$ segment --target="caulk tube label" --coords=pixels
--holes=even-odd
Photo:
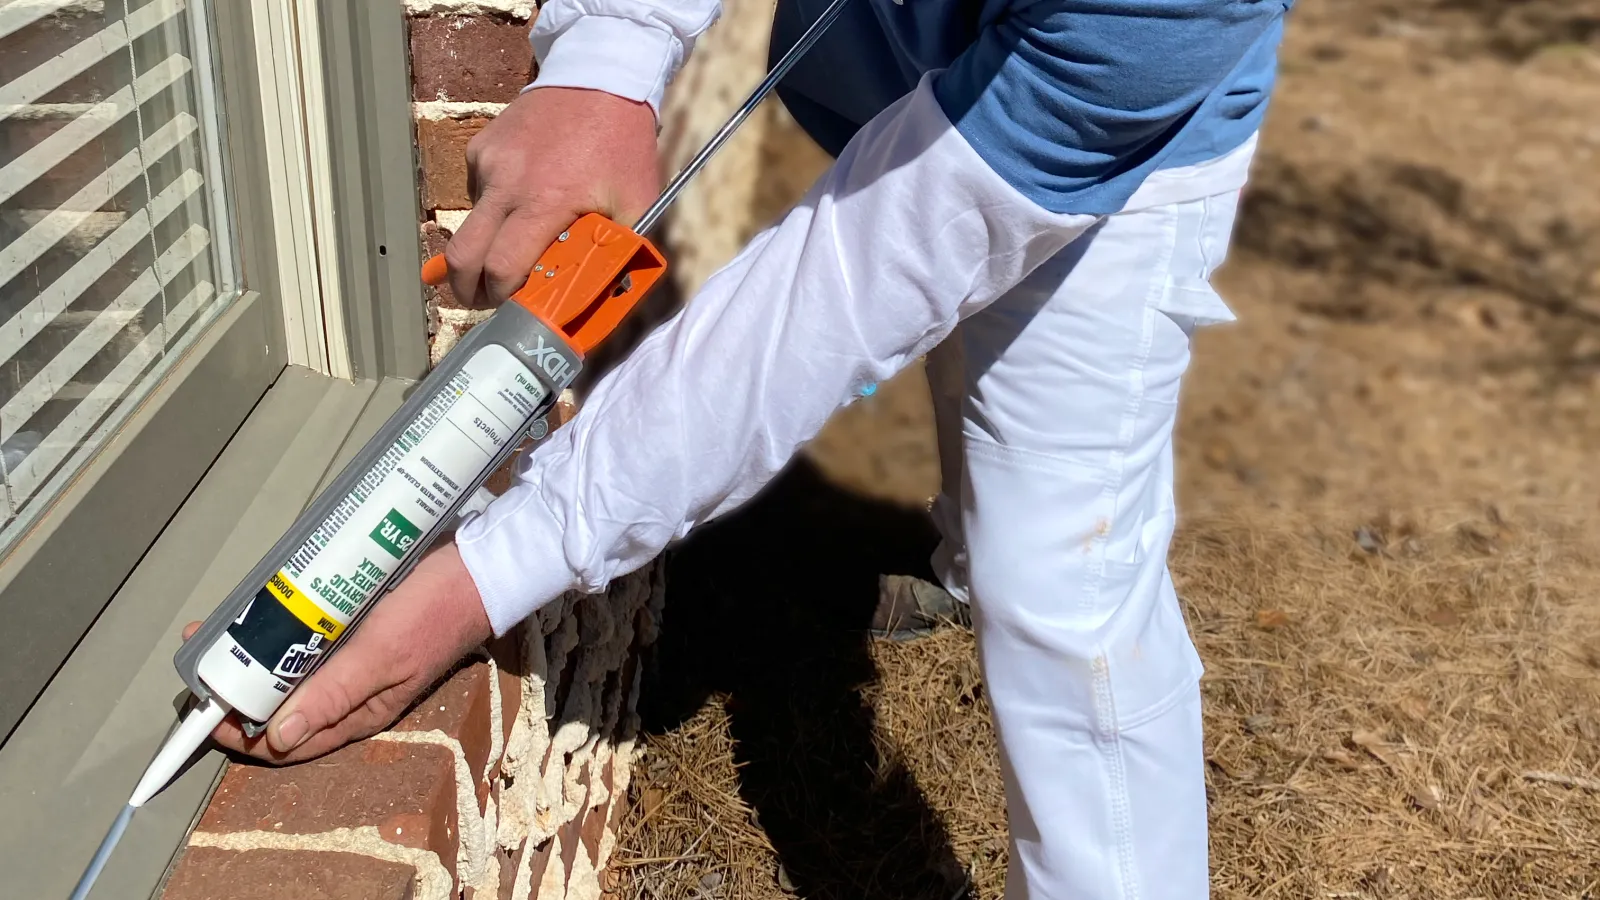
[[[226,702],[251,720],[266,722],[294,686],[341,637],[347,626],[421,547],[416,545],[470,493],[505,444],[524,432],[550,392],[509,349],[492,342],[477,349],[411,421],[332,510],[260,589],[198,663],[198,676]]]

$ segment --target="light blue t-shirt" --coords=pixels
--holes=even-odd
[[[835,156],[861,126],[913,89],[925,72],[942,69],[933,88],[942,108],[976,152],[1011,185],[1040,206],[1057,213],[1109,214],[1118,210],[1152,171],[1204,162],[1238,147],[1259,129],[1274,83],[1284,19],[1294,0],[851,0],[841,17],[778,88],[798,124]],[[773,29],[772,59],[776,59],[825,8],[829,0],[779,0]]]

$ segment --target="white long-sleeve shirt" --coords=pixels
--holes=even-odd
[[[497,635],[568,590],[603,591],[611,579],[636,570],[696,525],[738,506],[766,484],[840,407],[936,345],[960,319],[996,299],[1097,221],[1098,215],[1052,213],[997,175],[945,115],[934,93],[938,72],[928,72],[910,93],[865,124],[796,208],[760,234],[673,317],[598,383],[575,418],[526,459],[513,486],[458,532],[459,547]],[[542,10],[532,38],[540,60],[540,84],[593,88],[656,104],[700,33],[717,18],[716,0],[551,0]],[[1145,205],[1191,199],[1241,187],[1245,172],[1236,166],[1198,167],[1177,178],[1150,177],[1136,199]],[[1214,308],[1187,313],[1216,318]]]
[[[722,0],[551,0],[542,6],[529,37],[540,69],[532,87],[571,87],[599,90],[647,104],[659,115],[666,87],[684,65],[698,38],[721,16]]]

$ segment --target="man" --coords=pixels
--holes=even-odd
[[[935,563],[950,594],[970,601],[1002,752],[1012,844],[1009,897],[1194,898],[1207,895],[1207,848],[1197,656],[1184,627],[1165,559],[1174,524],[1172,430],[1192,333],[1232,316],[1207,282],[1224,256],[1267,99],[1289,0],[856,0],[785,84],[780,95],[800,124],[838,158],[798,206],[761,234],[595,388],[582,411],[524,464],[518,483],[423,563],[273,719],[266,740],[249,747],[231,724],[218,730],[222,742],[280,762],[312,757],[382,728],[462,654],[570,589],[598,591],[704,521],[740,505],[773,477],[842,404],[929,351],[945,480],[933,512],[945,539]],[[719,0],[549,0],[531,34],[541,74],[469,147],[477,204],[446,250],[457,296],[501,300],[523,283],[539,253],[579,214],[596,209],[630,222],[657,193],[656,117],[666,85],[719,11]],[[773,30],[776,55],[824,8],[826,0],[782,0]]]

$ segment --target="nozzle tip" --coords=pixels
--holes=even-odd
[[[208,698],[192,709],[169,738],[145,772],[129,801],[129,807],[141,807],[165,786],[180,770],[194,752],[203,745],[217,725],[221,723],[229,710],[229,706],[214,698]]]

